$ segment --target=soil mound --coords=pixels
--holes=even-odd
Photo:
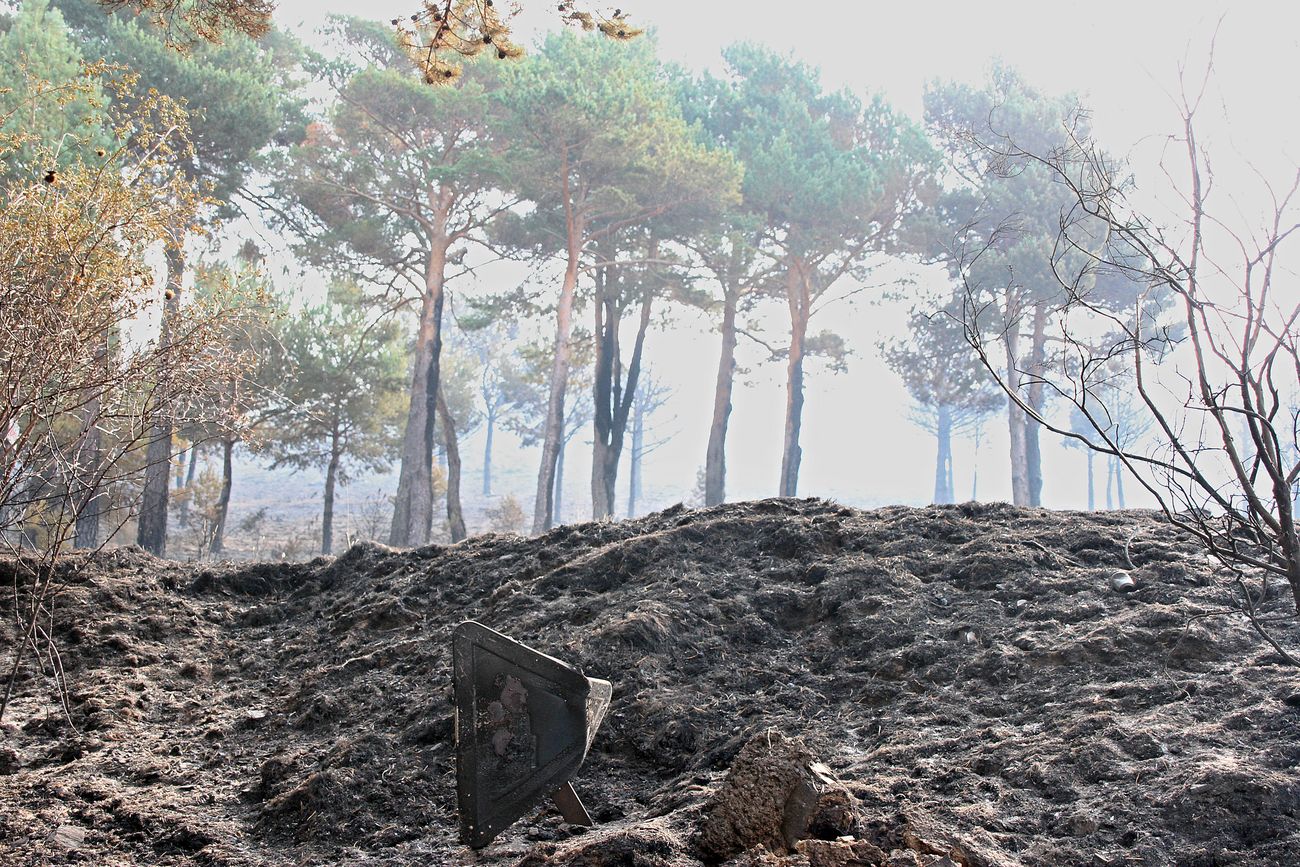
[[[917,865],[1292,865],[1300,855],[1300,678],[1234,613],[1238,590],[1188,538],[1150,512],[1068,513],[983,504],[860,512],[821,500],[770,500],[691,511],[678,507],[640,520],[566,526],[534,539],[495,535],[403,552],[368,543],[311,563],[207,567],[160,561],[131,548],[65,562],[55,627],[68,677],[69,714],[40,668],[24,672],[0,733],[0,864],[393,864],[610,867]],[[615,684],[612,708],[575,783],[598,826],[572,828],[543,806],[477,854],[456,841],[450,657],[451,628],[470,617]],[[1288,593],[1273,592],[1261,605],[1282,642],[1300,645]],[[12,591],[0,599],[0,644],[16,642]],[[11,587],[21,569],[0,560],[0,586]]]

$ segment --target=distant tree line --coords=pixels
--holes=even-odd
[[[481,491],[492,492],[492,448],[503,427],[541,448],[530,519],[533,533],[555,525],[569,443],[582,431],[591,438],[591,516],[612,517],[625,452],[632,470],[628,512],[638,503],[647,414],[664,401],[647,393],[647,369],[670,311],[690,306],[715,317],[718,359],[701,480],[705,506],[727,499],[727,449],[740,346],[749,342],[784,369],[784,421],[779,465],[772,468],[774,494],[797,495],[808,375],[845,370],[854,350],[830,324],[847,304],[907,287],[878,287],[883,266],[901,260],[938,277],[934,293],[915,295],[907,333],[879,348],[914,400],[912,420],[935,436],[934,501],[954,500],[953,440],[982,433],[993,413],[1005,412],[1014,503],[1042,504],[1042,420],[1055,412],[1052,378],[1078,373],[1060,331],[1080,297],[1112,319],[1093,341],[1161,320],[1168,301],[1139,270],[1089,268],[1107,243],[1104,228],[1079,219],[1067,248],[1061,231],[1079,196],[1057,168],[1091,134],[1076,98],[1039,93],[1010,69],[995,66],[984,86],[933,83],[919,124],[877,99],[822,87],[816,68],[750,44],[726,48],[722,74],[692,74],[659,60],[653,39],[602,40],[565,30],[521,58],[459,51],[455,74],[435,87],[389,24],[339,17],[330,30],[336,52],[321,56],[270,28],[194,42],[180,54],[165,27],[83,0],[35,0],[6,21],[0,47],[14,94],[36,82],[87,81],[54,112],[8,114],[17,156],[46,143],[16,183],[59,168],[112,138],[95,120],[72,149],[65,129],[100,104],[131,106],[84,76],[85,60],[120,65],[178,105],[189,105],[186,145],[168,152],[169,166],[203,195],[167,229],[156,346],[166,353],[193,305],[238,308],[220,337],[230,356],[248,361],[153,414],[137,466],[137,541],[156,554],[166,550],[169,514],[201,521],[204,552],[222,552],[236,444],[254,445],[274,467],[317,468],[325,475],[322,551],[333,548],[336,492],[355,473],[399,467],[386,541],[404,546],[428,543],[442,519],[452,540],[465,538],[461,442],[481,425],[485,435]],[[199,241],[239,212],[254,213],[291,239],[294,255],[328,280],[306,304],[271,283],[251,242],[229,262]],[[173,499],[172,467],[188,459],[180,490],[192,488],[196,453],[215,449],[223,466],[202,516]],[[556,278],[486,294],[468,289],[474,269],[495,258],[515,259]],[[1150,424],[1124,412],[1125,375],[1115,374],[1101,394],[1117,453],[1150,433]],[[416,23],[463,40],[497,32],[491,13],[450,3],[440,17]],[[1123,503],[1121,456],[1108,456],[1107,501]],[[778,310],[786,321],[775,335],[760,328]],[[105,535],[87,530],[76,538],[91,546]]]

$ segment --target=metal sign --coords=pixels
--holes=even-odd
[[[462,840],[474,848],[483,847],[542,799],[550,795],[567,821],[577,824],[592,824],[569,781],[581,765],[610,703],[612,687],[608,681],[585,677],[579,670],[559,660],[536,651],[474,621],[464,621],[453,632],[453,670],[455,686],[458,807]]]

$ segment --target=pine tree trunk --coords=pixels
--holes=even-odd
[[[553,522],[558,525],[563,523],[562,512],[562,501],[564,466],[564,459],[568,440],[566,439],[561,442],[556,462],[553,497]]]
[[[1024,413],[1013,399],[1008,395],[1007,404],[1013,505],[1027,506],[1030,500],[1027,464],[1025,430],[1026,426]],[[1006,359],[1006,386],[1016,394],[1020,394],[1020,374],[1018,368],[1018,355],[1019,337],[1014,322],[1008,329],[1004,343]]]
[[[1033,330],[1029,368],[1032,374],[1032,380],[1027,388],[1026,401],[1036,414],[1041,416],[1045,403],[1045,390],[1044,377],[1046,362],[1046,329],[1049,313],[1046,303],[1040,301],[1034,305]],[[1026,473],[1028,489],[1028,506],[1041,507],[1043,483],[1040,438],[1041,425],[1025,415],[1025,439]]]
[[[564,445],[564,404],[571,358],[571,346],[572,318],[584,230],[581,217],[568,208],[566,215],[567,243],[567,263],[556,313],[556,332],[554,358],[550,380],[550,389],[534,508],[532,532],[536,534],[549,530],[558,519],[558,509],[553,498],[556,490],[557,465]],[[568,206],[568,193],[565,189],[566,209]]]
[[[951,482],[951,436],[952,428],[951,409],[946,406],[939,406],[937,414],[936,436],[937,444],[935,482],[933,502],[939,504],[953,502],[953,494]]]
[[[222,440],[223,458],[222,484],[216,507],[216,514],[210,551],[213,555],[222,553],[224,548],[224,533],[227,517],[232,487],[234,439],[227,437]]]
[[[609,303],[605,318],[597,316],[598,338],[603,323],[606,339],[597,343],[607,353],[604,365],[600,363],[600,348],[596,372],[592,481],[593,519],[613,517],[616,494],[616,481],[631,411],[634,404],[645,340],[651,317],[653,294],[647,290],[642,295],[640,313],[633,351],[627,370],[626,384],[621,383],[621,364],[618,334],[619,314],[615,305]],[[657,249],[652,247],[650,256],[656,255]]]
[[[340,432],[337,423],[331,432],[330,455],[325,481],[322,523],[321,554],[328,555],[332,553],[333,541],[333,523],[335,507],[335,494],[342,447]]]
[[[137,543],[148,552],[160,557],[165,555],[167,532],[170,466],[173,428],[170,407],[159,410],[150,429],[146,457],[144,483],[137,529]],[[167,270],[166,286],[171,296],[164,304],[159,340],[160,351],[165,352],[170,345],[172,323],[178,315],[185,268],[185,255],[179,245],[183,239],[178,239],[177,246],[167,248],[165,255]],[[166,387],[159,390],[166,395]]]
[[[791,321],[791,326],[787,373],[787,394],[781,472],[778,497],[796,497],[801,458],[800,436],[804,397],[804,358],[810,303],[808,280],[800,263],[794,263],[788,272],[786,289]]]
[[[441,424],[447,464],[446,499],[450,538],[453,543],[463,541],[467,536],[460,495],[461,465],[458,442],[454,419],[451,415],[443,394],[439,392],[437,399],[437,411]]]
[[[616,279],[608,266],[596,272],[593,305],[595,348],[593,371],[593,436],[591,486],[592,518],[598,520],[612,516],[613,501],[610,460],[614,453],[613,434],[615,407],[622,399],[622,370],[619,341],[622,308],[618,302],[619,286],[610,284]]]
[[[720,326],[721,346],[715,390],[713,412],[706,454],[705,475],[705,506],[719,505],[725,501],[725,480],[726,476],[725,449],[729,418],[732,411],[732,399],[736,365],[735,358],[737,343],[736,319],[737,315],[738,293],[728,289],[725,295],[722,321]]]
[[[100,531],[100,520],[105,499],[99,483],[103,468],[102,434],[97,422],[100,399],[96,398],[88,409],[95,421],[91,423],[80,449],[83,455],[77,476],[84,489],[78,493],[81,499],[80,507],[77,512],[74,536],[74,547],[78,549],[92,549],[98,546]]]
[[[632,439],[630,453],[629,482],[627,517],[632,518],[636,516],[636,509],[640,496],[644,439],[645,414],[643,406],[638,406],[636,410],[632,424]]]
[[[432,529],[433,511],[432,469],[434,446],[434,422],[440,373],[440,356],[442,344],[441,323],[443,309],[446,254],[450,241],[443,233],[432,239],[425,271],[425,289],[416,341],[408,414],[402,445],[398,486],[394,501],[394,512],[388,544],[402,548],[427,544]]]

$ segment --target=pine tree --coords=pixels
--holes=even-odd
[[[325,482],[321,553],[332,552],[336,492],[358,471],[383,471],[388,467],[397,436],[405,378],[404,343],[396,322],[389,318],[379,320],[363,307],[361,293],[354,285],[338,284],[331,286],[327,302],[306,307],[282,327],[278,368],[271,378],[282,383],[275,415],[270,423],[266,448],[274,467],[325,470]]]

